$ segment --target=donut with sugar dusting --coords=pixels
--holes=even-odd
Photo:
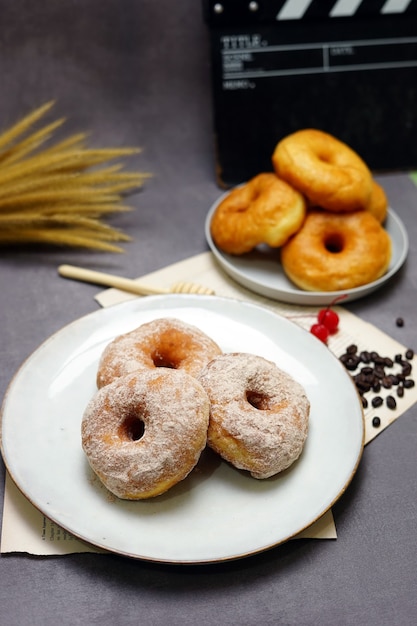
[[[209,401],[206,393],[198,380],[184,371],[165,368],[156,368],[133,373],[119,378],[98,390],[85,409],[81,426],[82,446],[91,467],[110,492],[122,499],[137,500],[158,496],[184,479],[195,466],[206,443],[209,414]]]
[[[194,376],[198,376],[203,367],[213,358],[222,352],[219,346],[207,335],[202,331],[194,326],[174,318],[160,318],[143,324],[136,329],[117,337],[107,345],[102,354],[99,363],[97,373],[97,385],[99,389],[117,378],[137,370],[148,370],[163,367],[175,369],[181,369]]]
[[[243,353],[231,353],[218,356],[205,367],[199,379],[210,400],[210,415],[207,444],[223,458],[237,468],[249,471],[254,478],[261,479],[268,478],[290,467],[302,452],[308,431],[310,404],[303,387],[288,374],[277,367],[274,363],[256,355]]]

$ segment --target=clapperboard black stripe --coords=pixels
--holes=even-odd
[[[335,0],[323,0],[323,2],[310,2],[308,6],[302,16],[302,19],[309,19],[328,18],[333,7],[335,3]]]
[[[328,18],[332,19],[339,18],[350,18],[361,15],[378,15],[382,7],[386,0],[352,0],[340,2],[333,0],[326,0],[318,2],[313,0],[309,5],[304,14],[302,19],[316,18]]]
[[[276,15],[276,19],[279,21],[302,20],[314,18],[327,18],[331,9],[334,4],[334,0],[330,3],[325,0],[323,2],[315,0],[285,0],[282,4]]]
[[[357,9],[356,14],[358,16],[379,15],[383,15],[382,10],[384,5],[386,5],[386,0],[369,0],[366,2],[362,2]]]

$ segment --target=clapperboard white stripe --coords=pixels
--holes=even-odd
[[[387,0],[381,9],[381,13],[385,14],[396,13],[401,13],[406,11],[412,0]]]
[[[301,19],[308,8],[314,0],[287,0],[287,1],[280,10],[277,15],[277,20],[297,19]]]
[[[329,15],[332,17],[339,17],[350,16],[354,15],[357,9],[362,2],[362,0],[338,0],[335,4],[331,10]]]
[[[276,17],[277,20],[297,20],[302,19],[309,8],[314,3],[318,3],[319,0],[287,0],[279,11]],[[335,17],[354,16],[359,6],[367,0],[337,0],[333,6],[329,13],[329,17]],[[405,12],[413,0],[386,0],[379,13],[386,14],[393,14]]]

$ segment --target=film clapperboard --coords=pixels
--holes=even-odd
[[[204,18],[210,33],[210,45],[217,179],[220,186],[227,187],[240,183],[263,171],[272,171],[271,154],[280,138],[302,128],[319,128],[334,135],[347,143],[360,154],[374,172],[411,169],[417,167],[417,0],[258,0],[224,0],[219,2],[203,1]]]

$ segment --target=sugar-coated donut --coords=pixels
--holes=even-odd
[[[219,346],[202,331],[194,326],[174,318],[160,318],[143,324],[136,329],[117,337],[105,347],[100,359],[97,374],[97,386],[100,388],[110,383],[116,378],[139,369],[143,370],[164,367],[176,369],[182,369],[193,375],[197,376],[203,367],[215,356],[221,353]]]
[[[203,370],[200,380],[210,399],[210,417],[208,433],[208,445],[225,459],[237,468],[249,471],[254,478],[261,479],[270,477],[286,469],[300,456],[307,436],[310,405],[303,387],[288,374],[279,369],[274,363],[256,355],[243,353],[228,353],[215,358]]]
[[[388,269],[391,257],[391,240],[389,235],[373,215],[367,211],[338,214],[312,209],[308,214],[302,228],[281,250],[282,267],[289,278],[299,287],[308,291],[337,291],[355,288],[370,283],[383,275]]]
[[[185,371],[162,368],[137,372],[118,378],[112,383],[98,390],[87,406],[82,421],[82,445],[90,465],[106,487],[119,498],[133,500],[155,497],[165,492],[187,476],[195,466],[206,443],[209,414],[209,403],[207,395],[199,382]]]
[[[377,181],[373,180],[371,196],[370,197],[369,202],[366,208],[380,223],[384,222],[386,218],[388,210],[388,199],[386,195],[385,191],[381,185]]]
[[[250,251],[260,244],[266,244],[272,247],[279,247],[294,233],[299,229],[304,219],[306,211],[306,202],[302,195],[272,173],[261,173],[245,184],[232,190],[219,204],[214,213],[211,223],[211,234],[214,242],[222,251],[235,255],[240,255]]]
[[[320,207],[331,211],[340,212],[364,209],[368,206],[372,188],[372,176],[367,166],[357,153],[344,143],[331,135],[322,131],[314,129],[304,129],[284,137],[277,145],[272,156],[272,161],[276,174],[306,196],[312,206]]]

